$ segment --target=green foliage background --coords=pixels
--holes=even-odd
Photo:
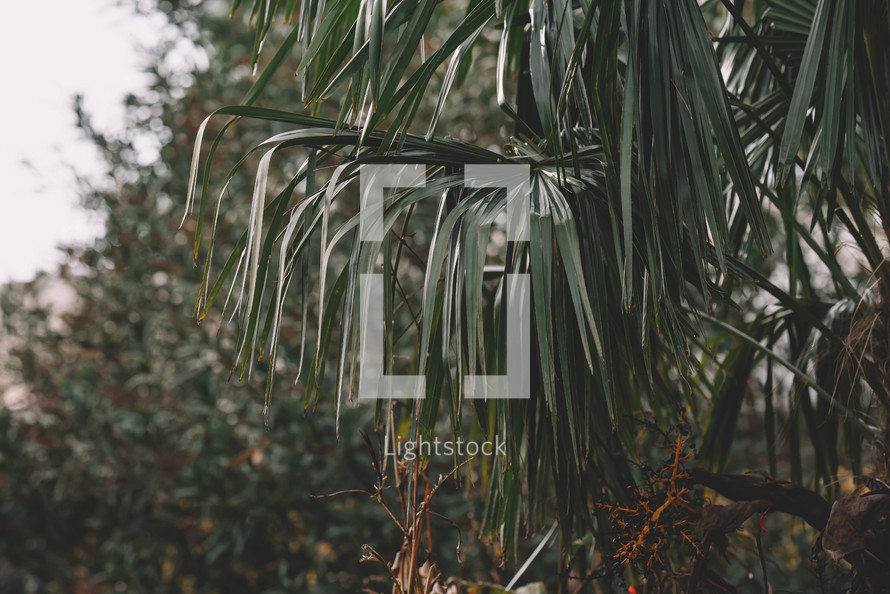
[[[29,401],[25,410],[0,409],[0,573],[0,592],[16,592],[17,571],[39,578],[47,592],[311,592],[356,591],[372,569],[357,563],[363,543],[374,541],[385,551],[400,544],[381,509],[347,497],[318,500],[309,495],[367,486],[373,478],[365,445],[355,428],[369,424],[360,409],[342,415],[338,442],[331,411],[305,416],[301,399],[280,398],[265,427],[262,385],[227,380],[235,339],[216,319],[197,327],[191,314],[201,275],[191,258],[189,228],[178,229],[196,125],[223,98],[236,103],[249,86],[249,38],[243,24],[203,6],[165,3],[149,10],[163,10],[181,34],[192,32],[195,45],[212,56],[209,69],[183,73],[169,67],[172,47],[158,47],[150,61],[154,85],[129,97],[124,132],[110,135],[91,127],[88,115],[79,110],[81,128],[101,150],[109,172],[96,188],[85,179],[79,193],[88,206],[105,219],[105,235],[89,246],[69,248],[62,270],[2,288],[4,360],[11,382],[24,387]],[[146,140],[161,150],[158,161],[146,163],[136,144]],[[218,227],[223,236],[235,237],[235,213]],[[58,292],[69,296],[61,307],[46,303]]]

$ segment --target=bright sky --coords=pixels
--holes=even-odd
[[[152,46],[164,23],[133,16],[129,10],[115,6],[115,0],[49,0],[36,9],[34,3],[18,2],[4,4],[4,31],[0,38],[0,52],[5,62],[5,79],[0,97],[3,130],[0,148],[0,196],[3,206],[0,216],[0,282],[30,279],[38,269],[51,270],[61,257],[57,244],[89,240],[101,232],[100,221],[92,220],[79,207],[69,165],[82,174],[97,175],[101,170],[95,150],[79,138],[72,109],[74,93],[85,95],[85,106],[101,129],[116,129],[123,119],[122,101],[127,92],[140,90],[149,80],[141,71],[142,61],[137,46]]]

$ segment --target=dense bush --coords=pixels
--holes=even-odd
[[[23,400],[0,410],[0,569],[6,577],[6,592],[18,591],[15,580],[30,574],[50,592],[309,592],[356,591],[371,569],[356,565],[364,542],[400,544],[382,510],[348,498],[317,500],[309,495],[368,485],[372,478],[367,451],[356,427],[365,426],[374,409],[348,409],[342,416],[338,442],[332,414],[307,415],[298,391],[282,382],[266,427],[262,382],[227,382],[233,346],[229,331],[217,332],[218,321],[198,327],[191,316],[201,276],[191,259],[187,230],[178,229],[194,132],[209,107],[224,96],[235,102],[251,82],[237,66],[250,46],[243,25],[199,7],[166,9],[181,33],[201,29],[194,42],[216,56],[209,70],[183,73],[169,68],[172,45],[159,47],[153,61],[154,87],[129,98],[125,133],[107,134],[92,127],[88,115],[78,110],[82,128],[107,158],[108,178],[94,183],[84,180],[80,192],[86,204],[105,219],[105,235],[90,246],[70,248],[60,271],[2,289],[3,345],[7,351],[5,374]],[[224,215],[219,230],[231,235]],[[145,158],[158,148],[158,159]]]

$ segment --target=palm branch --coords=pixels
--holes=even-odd
[[[632,481],[635,440],[643,410],[670,424],[691,406],[702,427],[705,459],[719,469],[726,464],[736,417],[753,379],[771,386],[792,377],[784,433],[790,442],[793,478],[802,480],[799,426],[802,418],[817,454],[817,475],[827,482],[837,472],[836,431],[826,430],[844,412],[852,450],[873,423],[857,389],[859,376],[886,406],[889,373],[871,343],[849,379],[830,385],[830,368],[849,355],[856,328],[835,322],[851,303],[874,318],[885,315],[887,274],[879,236],[887,237],[888,107],[887,7],[879,2],[788,1],[745,12],[746,2],[473,0],[466,2],[354,0],[289,2],[257,0],[250,7],[256,67],[279,19],[289,24],[283,40],[241,105],[219,109],[204,125],[225,122],[206,152],[203,125],[195,146],[188,201],[198,205],[197,259],[204,236],[201,225],[218,217],[227,184],[252,159],[259,159],[247,228],[221,271],[206,269],[197,314],[203,317],[229,282],[242,330],[237,372],[247,374],[264,356],[271,387],[283,310],[293,289],[318,293],[315,322],[302,324],[300,344],[315,325],[315,350],[298,372],[308,408],[320,397],[336,397],[339,407],[356,398],[362,315],[360,276],[382,273],[386,372],[391,374],[393,357],[408,357],[407,370],[425,376],[425,398],[406,404],[415,432],[430,436],[445,409],[454,435],[462,435],[462,410],[471,408],[483,433],[507,438],[508,454],[491,462],[486,526],[511,547],[521,528],[541,528],[553,498],[566,535],[592,525],[601,536],[607,531],[590,506],[590,498],[623,497]],[[461,378],[467,374],[504,373],[506,283],[512,272],[531,278],[531,399],[465,402]],[[494,64],[493,92],[514,133],[499,151],[437,134],[458,88],[471,79],[485,57]],[[529,168],[529,241],[507,241],[501,267],[486,266],[486,247],[502,226],[503,193],[464,184],[466,165],[524,165]],[[383,240],[361,242],[355,194],[363,166],[391,163],[422,165],[425,185],[396,191],[385,203]],[[273,120],[286,130],[252,147],[223,179],[211,175],[214,151],[221,138],[250,118]],[[263,89],[293,56],[299,57],[295,87],[303,106],[295,112],[254,106]],[[851,237],[865,261],[866,276],[851,277],[838,247],[842,231]],[[767,448],[774,468],[778,403],[767,388]],[[422,250],[406,238],[412,223],[433,229]],[[394,407],[378,400],[378,418],[393,431]],[[435,24],[455,9],[461,11],[456,25],[443,34]],[[787,280],[764,270],[776,256],[788,267]],[[740,286],[754,303],[740,306],[750,317],[732,313]],[[281,165],[290,152],[302,163],[294,174]],[[405,287],[413,271],[423,287]],[[870,301],[868,273],[878,287]],[[414,343],[400,330],[412,327]]]

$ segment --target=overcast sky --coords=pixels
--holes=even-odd
[[[37,6],[22,1],[4,4],[4,31],[0,43],[6,73],[0,100],[3,128],[0,146],[0,185],[3,207],[0,217],[0,282],[30,279],[38,269],[51,270],[60,257],[56,244],[87,240],[99,234],[99,223],[78,208],[69,165],[86,174],[98,174],[97,154],[86,141],[79,140],[72,108],[72,97],[77,93],[84,94],[86,106],[101,129],[120,127],[123,115],[121,104],[126,93],[143,87],[149,79],[141,73],[142,60],[137,46],[150,46],[157,37],[164,23],[133,16],[130,11],[115,6],[114,0],[49,0]]]

